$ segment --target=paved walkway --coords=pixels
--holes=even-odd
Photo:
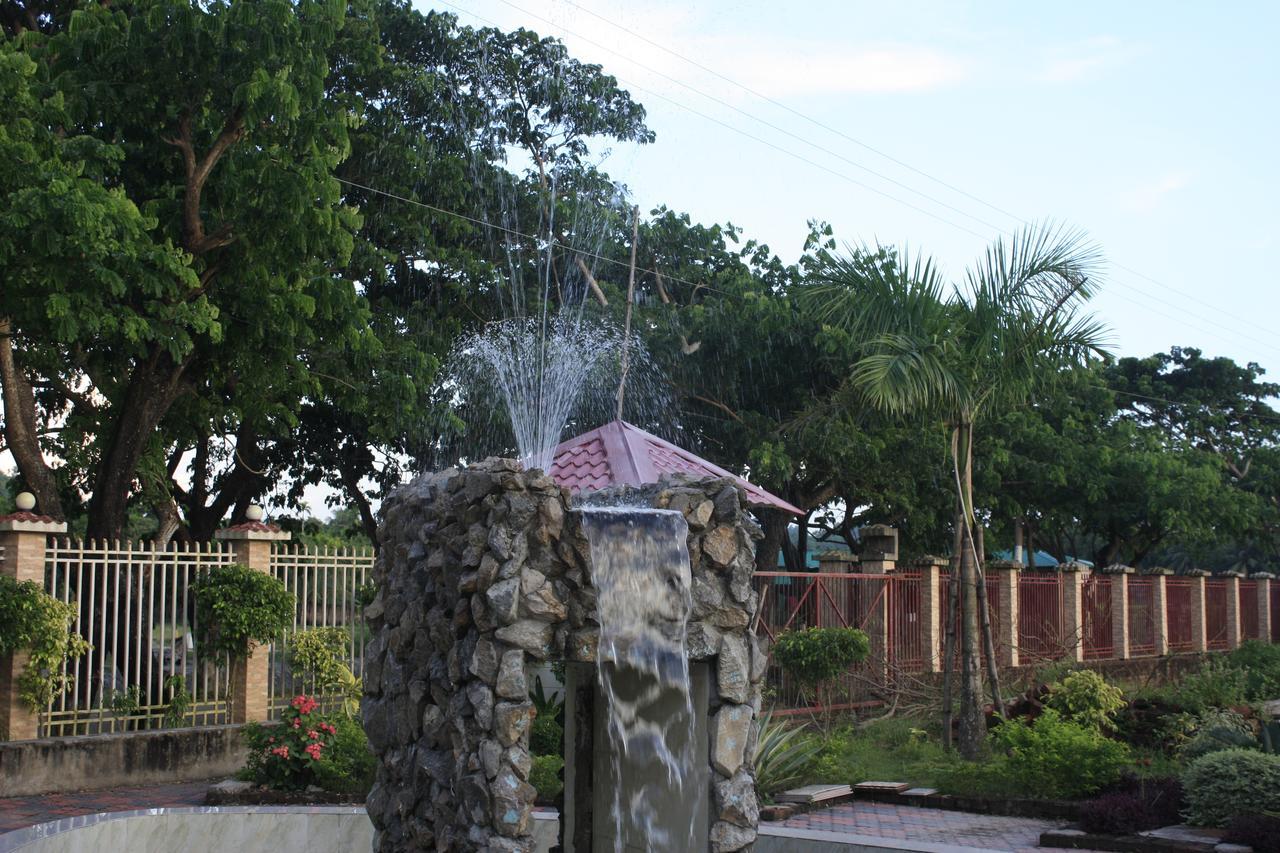
[[[65,817],[159,807],[202,805],[206,791],[215,779],[198,782],[43,795],[0,799],[0,834]]]
[[[993,816],[863,801],[857,801],[799,815],[774,826],[884,838],[900,842],[911,841],[1026,853],[1043,850],[1037,847],[1039,835],[1044,830],[1062,824],[1053,821],[1011,817]],[[202,805],[205,792],[213,780],[198,782],[0,799],[0,834],[57,819],[81,815],[159,807]]]
[[[800,829],[878,837],[899,841],[912,841],[1024,853],[1045,850],[1038,847],[1039,835],[1045,830],[1062,826],[1066,822],[1027,818],[995,816],[865,801],[857,801],[799,815],[782,822],[783,826]]]

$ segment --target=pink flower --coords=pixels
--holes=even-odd
[[[317,708],[318,704],[315,700],[305,695],[297,695],[292,702],[292,706],[304,715],[309,714]]]
[[[293,727],[296,729],[301,727],[301,721],[299,718],[295,718],[292,723]]]
[[[274,736],[270,736],[268,740],[269,743],[273,743],[276,741],[275,740]]]
[[[319,739],[320,735],[316,730],[309,730],[307,734],[309,739],[314,741]]]
[[[322,745],[319,743],[310,743],[305,749],[312,759],[317,761],[321,759]]]
[[[285,759],[289,758],[289,749],[287,745],[278,747],[271,750],[271,753]]]

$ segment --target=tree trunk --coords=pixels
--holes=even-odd
[[[12,344],[11,324],[9,318],[0,318],[0,392],[3,404],[5,441],[15,460],[21,477],[36,499],[36,511],[60,521],[66,520],[52,469],[47,464],[40,449],[38,426],[33,390],[17,363]]]
[[[981,674],[978,643],[979,639],[976,550],[967,521],[971,513],[972,485],[970,465],[966,464],[961,474],[962,494],[962,534],[964,541],[960,560],[961,590],[961,669],[959,723],[959,748],[963,757],[972,760],[979,757],[985,736],[985,722],[983,716]],[[968,448],[972,425],[962,422],[959,431],[959,448]]]
[[[986,658],[987,672],[993,709],[1002,719],[1005,715],[1001,693],[998,663],[990,617],[990,608],[985,581],[985,552],[983,528],[977,526],[977,578],[978,606],[984,653]]]
[[[762,510],[764,534],[756,549],[756,571],[777,571],[779,563],[778,558],[786,539],[790,516],[781,510],[769,509]]]

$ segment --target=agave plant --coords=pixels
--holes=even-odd
[[[774,721],[771,711],[760,718],[756,749],[753,758],[758,792],[767,797],[800,781],[821,747],[821,743],[806,737],[805,726],[789,726],[781,721]]]

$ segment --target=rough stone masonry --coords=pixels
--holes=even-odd
[[[396,492],[385,504],[375,576],[378,594],[365,613],[374,634],[366,653],[363,712],[366,732],[379,762],[376,781],[367,801],[377,851],[529,851],[533,850],[529,738],[534,711],[524,673],[531,660],[595,661],[598,631],[588,546],[568,493],[539,471],[525,472],[512,460],[492,458],[472,466],[421,476]],[[632,504],[680,510],[688,521],[693,603],[687,639],[690,660],[713,664],[710,718],[710,851],[750,850],[760,817],[751,764],[766,660],[750,629],[759,602],[751,581],[758,528],[746,512],[745,497],[731,479],[665,482],[606,496]]]

